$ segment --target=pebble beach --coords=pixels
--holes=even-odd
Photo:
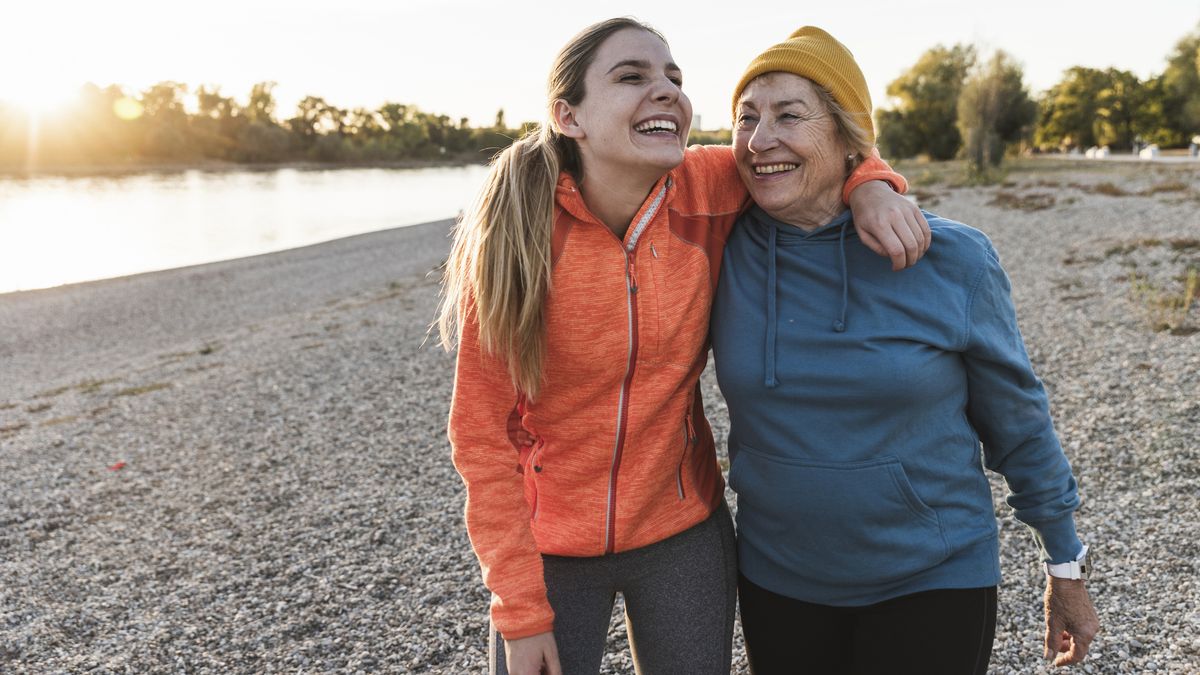
[[[43,290],[0,295],[0,673],[486,673],[487,595],[462,524],[464,489],[449,460],[445,426],[455,361],[429,336],[451,221],[440,221],[251,258]],[[1098,577],[1087,583],[1104,627],[1077,673],[1200,673],[1200,298],[1187,314],[1169,304],[1186,291],[1188,269],[1200,270],[1200,167],[1115,163],[1024,162],[999,186],[959,186],[902,166],[923,209],[978,227],[991,237],[1009,274],[1028,352],[1050,395],[1059,434],[1073,466],[1084,502],[1076,517],[1081,538],[1092,548]],[[1043,577],[1032,538],[1004,503],[1003,480],[992,477],[1004,572],[991,674],[1052,673],[1041,656]],[[618,602],[603,673],[633,673]],[[729,421],[710,367],[704,379],[705,398],[722,457]],[[738,634],[733,672],[749,672]]]

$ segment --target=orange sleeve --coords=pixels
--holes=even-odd
[[[904,177],[896,172],[880,157],[877,148],[872,148],[871,154],[853,171],[844,184],[842,194],[842,200],[845,205],[849,206],[850,195],[853,190],[864,183],[874,180],[882,180],[889,183],[898,194],[904,194],[907,190],[907,183]]]
[[[749,195],[738,174],[731,146],[706,146],[692,145],[685,155],[685,166],[690,169],[693,176],[700,173],[703,189],[713,194],[723,194],[744,205]],[[880,156],[877,148],[872,148],[870,155],[852,172],[843,186],[842,200],[848,207],[849,197],[853,190],[864,183],[875,180],[887,181],[898,194],[907,193],[907,183],[904,177],[892,169]]]
[[[508,641],[553,630],[554,613],[547,598],[542,561],[530,527],[531,512],[524,495],[523,477],[519,470],[520,455],[508,434],[508,419],[517,401],[517,394],[503,360],[483,352],[479,340],[479,328],[473,307],[469,304],[463,320],[448,427],[453,463],[464,481],[467,496],[465,514],[467,531],[481,568],[484,583],[492,593],[491,616],[493,624]]]

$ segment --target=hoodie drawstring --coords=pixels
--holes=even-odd
[[[776,350],[778,329],[777,302],[777,233],[780,226],[764,219],[759,221],[768,229],[766,300],[766,330],[764,356],[764,386],[768,388],[778,387]],[[839,333],[845,332],[848,309],[848,292],[849,282],[845,240],[848,227],[851,223],[851,218],[846,218],[839,228],[838,246],[842,287],[840,310],[832,325],[832,330]]]
[[[842,280],[842,301],[840,314],[838,319],[833,323],[833,330],[840,333],[845,331],[846,325],[846,317],[848,302],[848,274],[845,247],[845,238],[847,227],[850,221],[843,222],[840,228],[839,241],[839,249]]]
[[[776,356],[775,352],[777,331],[776,302],[776,248],[777,228],[773,224],[769,226],[767,291],[767,316],[765,354],[765,374],[764,385],[769,388],[775,388],[778,383],[776,376]]]

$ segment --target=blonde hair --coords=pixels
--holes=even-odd
[[[473,204],[454,228],[452,250],[445,264],[441,302],[436,322],[443,347],[450,351],[460,341],[464,323],[477,320],[481,349],[504,360],[515,388],[530,399],[540,390],[546,349],[545,303],[550,287],[555,188],[561,171],[566,171],[581,181],[583,169],[577,143],[558,132],[551,114],[548,120],[495,156],[484,185]],[[584,29],[564,46],[556,57],[547,83],[548,112],[559,99],[573,106],[583,101],[586,72],[601,45],[614,33],[629,28],[644,30],[666,40],[660,33],[635,19],[623,17],[599,22]]]

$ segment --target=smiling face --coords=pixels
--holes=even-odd
[[[777,220],[801,226],[819,226],[841,211],[841,189],[847,173],[847,144],[838,131],[835,120],[819,97],[815,85],[807,79],[791,73],[771,72],[753,79],[743,91],[738,102],[733,135],[734,153],[739,173],[755,202]]]
[[[647,177],[654,180],[681,163],[692,116],[692,105],[682,90],[682,75],[663,39],[645,30],[630,28],[615,32],[600,46],[586,72],[583,100],[573,105],[559,99],[554,106],[555,121],[562,133],[577,140],[585,173]]]

